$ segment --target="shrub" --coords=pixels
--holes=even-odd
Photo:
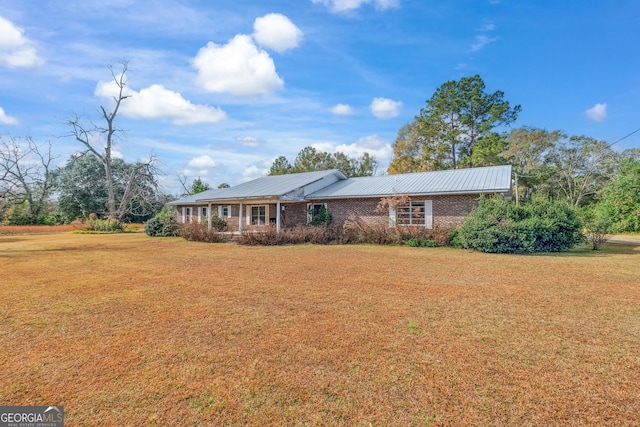
[[[585,228],[587,240],[591,241],[592,249],[597,251],[603,243],[605,243],[613,232],[614,228],[614,223],[610,216],[603,210],[601,206],[590,206],[592,207],[583,208],[580,212]]]
[[[145,233],[149,236],[158,236],[167,237],[180,235],[180,225],[177,220],[174,212],[165,210],[162,211],[146,222],[144,226]]]
[[[222,218],[217,215],[214,214],[211,219],[212,229],[222,232],[223,231],[227,231],[228,229],[228,225],[226,221]]]
[[[222,243],[230,241],[230,235],[227,233],[221,232],[213,228],[209,230],[208,224],[192,223],[188,223],[179,227],[179,236],[191,241],[205,242],[210,243]]]
[[[236,239],[237,244],[248,245],[254,245],[271,246],[293,244],[330,244],[339,241],[339,234],[336,228],[328,225],[322,226],[300,226],[289,229],[282,229],[278,234],[275,226],[271,226],[262,231],[253,232],[255,231],[245,232]]]
[[[484,252],[499,253],[518,253],[555,252],[567,250],[583,240],[582,229],[582,223],[574,210],[562,202],[542,199],[534,199],[529,203],[518,206],[499,197],[481,199],[479,206],[473,210],[461,228],[454,235],[453,239],[455,245]]]
[[[316,226],[327,225],[331,225],[333,221],[332,215],[328,211],[324,205],[320,205],[317,210],[313,216],[311,221],[311,225]]]
[[[85,221],[80,220],[73,223],[72,224],[76,229],[84,231],[88,231],[104,233],[111,233],[124,232],[125,228],[125,224],[121,221],[112,219],[99,219],[89,219]]]
[[[438,246],[435,241],[436,240],[431,239],[419,238],[410,238],[403,243],[407,246],[414,247],[436,247]]]

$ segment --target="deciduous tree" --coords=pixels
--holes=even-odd
[[[56,158],[52,156],[50,143],[38,145],[29,137],[22,139],[12,138],[8,139],[0,137],[0,200],[10,205],[23,205],[26,209],[21,210],[28,216],[22,219],[23,222],[35,224],[39,222],[46,211],[46,206],[51,194],[53,183],[53,169],[51,163]]]
[[[105,182],[107,193],[107,211],[110,218],[120,220],[128,213],[139,189],[135,183],[141,181],[156,182],[153,169],[154,159],[152,158],[145,162],[136,162],[131,168],[123,191],[118,193],[116,187],[118,183],[114,176],[113,167],[114,160],[113,153],[117,139],[123,134],[123,130],[117,127],[116,120],[121,105],[130,96],[126,94],[128,63],[124,61],[120,72],[116,72],[111,65],[109,69],[116,89],[113,99],[114,103],[112,108],[101,106],[100,111],[103,124],[99,125],[90,121],[86,121],[77,116],[67,122],[71,129],[71,134],[85,149],[84,153],[94,156],[100,161],[103,166],[105,174]]]

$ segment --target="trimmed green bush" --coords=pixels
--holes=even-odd
[[[177,220],[175,212],[163,210],[145,223],[144,229],[146,234],[153,237],[158,236],[164,237],[179,236],[180,232],[180,225]]]
[[[452,245],[484,252],[497,253],[521,253],[558,252],[566,250],[583,241],[584,237],[582,233],[583,225],[574,209],[562,202],[543,199],[534,199],[530,202],[518,206],[499,197],[481,199],[478,207],[473,210],[462,226],[452,239]]]

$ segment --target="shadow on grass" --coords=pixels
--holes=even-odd
[[[593,250],[590,243],[581,244],[566,252],[557,252],[547,253],[531,254],[534,256],[544,256],[567,257],[603,257],[619,255],[640,255],[640,246],[634,244],[606,242],[597,250]]]

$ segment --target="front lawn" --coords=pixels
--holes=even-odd
[[[254,247],[186,242],[178,238],[151,238],[139,233],[114,235],[70,234],[0,236],[0,401],[4,405],[64,405],[68,426],[146,425],[362,425],[639,425],[640,388],[640,246],[608,244],[593,252],[586,245],[568,253],[529,256],[493,255],[446,248],[383,247],[370,245]]]

